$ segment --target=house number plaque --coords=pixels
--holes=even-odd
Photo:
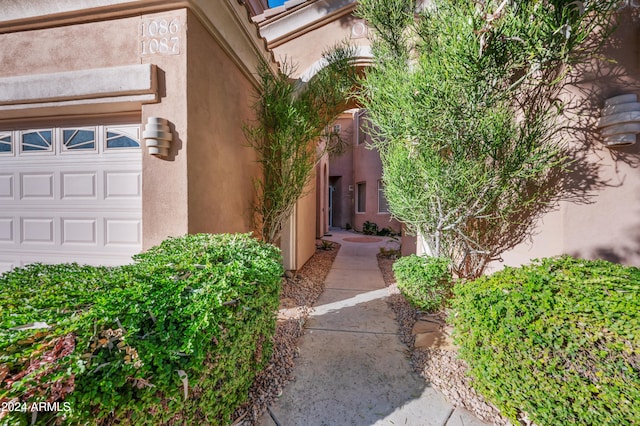
[[[182,24],[178,18],[162,18],[144,19],[141,24],[140,54],[143,56],[154,55],[175,55],[180,54],[181,36],[181,28]]]

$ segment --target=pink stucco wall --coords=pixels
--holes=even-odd
[[[329,184],[333,187],[332,202],[333,226],[345,228],[347,224],[352,227],[354,223],[353,185],[353,144],[355,135],[353,133],[353,114],[344,114],[333,123],[341,126],[341,136],[344,142],[344,152],[338,156],[332,156],[330,160]]]
[[[215,38],[211,29],[212,24],[183,6],[170,10],[166,4],[160,12],[103,18],[111,10],[103,9],[94,17],[74,15],[61,26],[44,23],[41,28],[0,32],[0,77],[23,76],[147,63],[154,64],[157,70],[158,99],[149,103],[134,102],[111,105],[85,100],[81,110],[76,108],[72,113],[56,105],[46,109],[46,117],[37,116],[41,111],[30,111],[33,120],[60,123],[94,120],[116,122],[119,118],[138,121],[143,125],[151,115],[168,119],[173,135],[172,147],[168,158],[159,158],[148,154],[143,145],[142,160],[142,227],[143,249],[157,244],[167,237],[198,232],[247,232],[252,230],[251,205],[254,195],[253,178],[260,177],[260,171],[253,151],[246,146],[242,126],[253,119],[254,85],[250,77],[252,65],[241,58],[251,57],[257,65],[260,50],[229,53],[230,45],[249,43],[239,27],[230,20],[224,20],[226,44]],[[158,52],[147,54],[141,51],[141,23],[150,19],[179,21],[178,31],[172,34],[178,41],[177,48],[169,54]],[[28,18],[24,21],[33,27],[41,24]],[[7,118],[0,115],[0,122]]]
[[[333,226],[344,227],[348,224],[358,231],[362,231],[363,224],[367,221],[377,224],[379,229],[390,227],[396,232],[400,232],[400,223],[392,218],[389,212],[379,212],[379,203],[378,181],[382,179],[382,165],[379,154],[375,149],[370,149],[371,138],[366,131],[366,125],[361,125],[363,110],[354,109],[343,115],[334,123],[340,125],[342,137],[345,143],[345,151],[341,155],[331,159],[330,166],[330,184],[335,187],[333,194]],[[364,212],[356,212],[359,183],[365,183],[366,199]]]
[[[109,67],[139,63],[137,35],[139,31],[140,18],[135,17],[98,22],[84,23],[59,27],[39,29],[1,34],[2,49],[0,49],[0,77],[48,73],[95,68]]]
[[[255,101],[255,89],[196,17],[188,14],[187,79],[188,154],[189,233],[247,232],[252,230],[252,204],[255,194],[253,180],[262,176],[254,150],[247,146],[243,126],[252,121],[254,116],[251,106]]]
[[[532,237],[503,255],[505,265],[517,265],[526,263],[535,258],[564,254],[588,258],[601,258],[625,264],[640,266],[640,144],[610,149],[603,145],[595,125],[607,98],[622,94],[633,93],[640,95],[640,53],[638,49],[638,31],[640,20],[628,7],[619,14],[620,25],[609,41],[605,55],[616,62],[593,61],[591,65],[575,71],[575,84],[566,95],[576,109],[573,123],[579,124],[570,133],[569,139],[575,162],[566,182],[572,188],[573,200],[565,201],[539,221]],[[499,269],[502,264],[495,264],[491,270]]]

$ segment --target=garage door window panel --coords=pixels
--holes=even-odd
[[[53,132],[50,130],[36,130],[24,132],[21,135],[21,148],[22,152],[53,152]]]
[[[94,129],[63,129],[62,136],[63,147],[65,151],[95,151],[96,147],[96,133]]]
[[[105,128],[106,136],[105,141],[107,150],[114,149],[140,148],[139,135],[139,127],[123,127],[119,128]]]
[[[4,132],[0,132],[0,155],[7,154],[13,154],[13,141],[12,134],[10,133]]]

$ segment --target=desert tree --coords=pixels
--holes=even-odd
[[[249,144],[255,151],[263,172],[261,178],[254,180],[256,195],[253,210],[255,222],[261,238],[270,243],[277,243],[281,235],[283,224],[291,215],[298,200],[304,195],[315,166],[324,153],[340,149],[342,142],[338,135],[332,133],[329,126],[343,110],[357,80],[353,62],[354,50],[346,45],[338,45],[324,53],[317,73],[307,81],[291,78],[294,69],[290,62],[285,62],[276,74],[264,63],[259,69],[260,88],[256,93],[256,100],[253,107],[256,119],[245,126],[245,134]]]
[[[612,30],[615,3],[610,1],[588,2],[555,0],[503,1],[481,0],[435,0],[419,5],[410,0],[360,0],[357,13],[370,23],[375,60],[362,83],[361,102],[368,110],[374,144],[381,154],[386,195],[392,214],[421,236],[427,255],[451,258],[454,274],[471,279],[480,275],[491,261],[530,236],[537,219],[552,208],[572,190],[561,182],[573,159],[566,143],[567,137],[563,96],[569,74],[575,66],[593,60],[599,46]]]

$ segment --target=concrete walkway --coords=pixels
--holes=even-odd
[[[306,332],[299,343],[300,354],[294,372],[295,380],[287,385],[282,395],[262,419],[261,426],[281,425],[285,426],[344,425],[475,426],[486,425],[466,411],[452,407],[440,393],[431,388],[418,374],[412,372],[406,354],[406,347],[400,342],[394,314],[383,300],[388,294],[377,264],[376,254],[382,246],[394,244],[388,238],[379,238],[379,242],[349,242],[344,239],[363,238],[360,234],[332,229],[332,236],[325,239],[339,242],[342,246],[326,279],[325,288],[306,324]]]

